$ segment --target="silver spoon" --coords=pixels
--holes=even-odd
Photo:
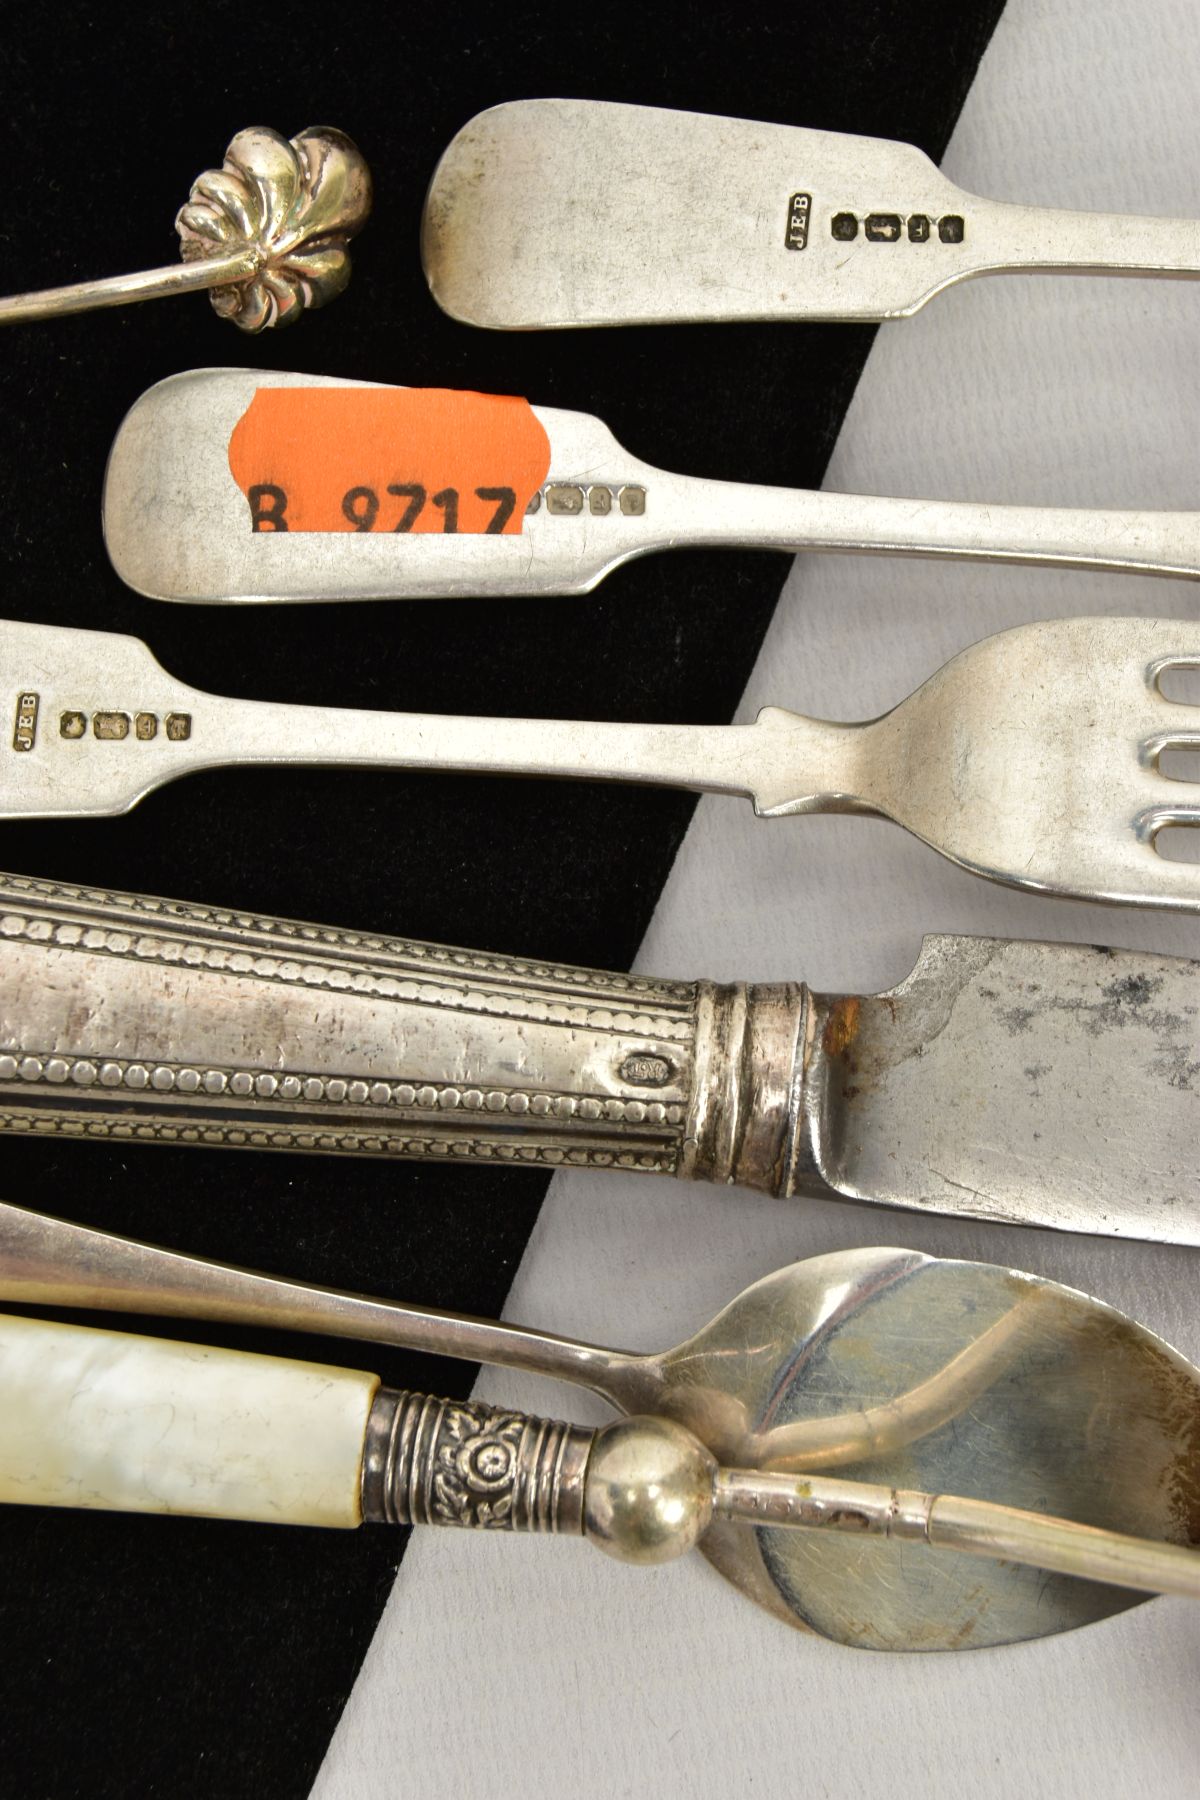
[[[369,170],[351,139],[332,127],[310,127],[290,141],[268,127],[252,127],[238,133],[228,145],[222,168],[199,175],[176,219],[183,264],[0,298],[0,324],[31,321],[209,288],[214,311],[251,333],[297,319],[307,307],[320,307],[341,292],[350,278],[348,243],[369,217],[372,196]]]
[[[133,404],[113,442],[104,486],[103,525],[108,552],[122,581],[151,598],[216,604],[587,593],[622,563],[646,554],[692,546],[887,554],[1200,577],[1200,513],[1053,508],[832,493],[701,479],[658,468],[631,454],[596,416],[494,395],[365,384],[309,375],[237,369],[196,369],[160,381]]]
[[[1003,1268],[891,1249],[854,1250],[796,1263],[755,1282],[683,1345],[656,1355],[614,1350],[508,1325],[344,1293],[227,1267],[0,1204],[0,1299],[43,1305],[98,1308],[320,1332],[532,1371],[587,1387],[625,1414],[666,1416],[692,1432],[723,1464],[816,1476],[828,1473],[889,1487],[970,1496],[1178,1545],[1200,1543],[1200,1370],[1132,1320],[1097,1300],[1044,1279]],[[1127,1592],[1005,1561],[897,1556],[882,1538],[741,1527],[717,1520],[701,1546],[722,1575],[778,1617],[843,1644],[887,1650],[976,1647],[1038,1637],[1094,1621],[1139,1602]]]

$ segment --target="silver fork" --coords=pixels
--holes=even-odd
[[[141,641],[121,635],[0,621],[0,659],[15,681],[12,743],[0,800],[2,818],[119,815],[173,776],[218,766],[342,764],[638,782],[749,796],[763,818],[824,811],[887,816],[966,869],[1013,886],[1085,899],[1200,911],[1200,867],[1161,855],[1159,836],[1169,826],[1200,826],[1200,790],[1171,778],[1160,765],[1169,752],[1200,752],[1200,708],[1163,697],[1162,680],[1170,670],[1200,670],[1200,627],[1169,620],[1074,619],[1026,625],[989,638],[964,651],[893,711],[874,721],[835,724],[767,706],[750,726],[679,726],[389,713],[242,701],[201,693],[166,674]]]

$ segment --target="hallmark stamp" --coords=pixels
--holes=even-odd
[[[576,515],[582,512],[584,504],[584,490],[580,485],[557,483],[546,488],[545,493],[547,510],[552,514],[561,515]]]
[[[128,713],[121,711],[97,711],[92,716],[91,724],[94,738],[105,741],[122,741],[130,736],[131,719]],[[87,735],[88,719],[84,711],[66,710],[60,714],[59,729],[62,738],[79,741]],[[154,712],[142,710],[135,713],[132,722],[132,735],[137,741],[149,742],[157,738],[160,725],[159,716]],[[192,715],[185,713],[169,713],[161,723],[169,741],[186,741],[191,735]],[[22,696],[22,701],[33,698],[34,726],[36,722],[36,696]],[[31,743],[17,748],[32,748],[32,726]]]
[[[539,511],[544,499],[547,513],[559,517],[578,517],[586,512],[595,517],[607,517],[616,512],[625,516],[645,516],[648,491],[641,485],[627,484],[617,487],[601,483],[571,483],[557,482],[548,485],[533,495],[526,508],[527,515]]]
[[[855,213],[844,211],[833,214],[830,223],[832,237],[838,242],[850,242],[856,239],[861,224],[865,238],[868,242],[899,243],[906,233],[910,243],[923,244],[932,241],[934,222],[928,215],[917,213],[907,216],[890,212],[871,212],[861,219]],[[965,219],[960,215],[948,214],[936,220],[937,235],[940,243],[961,244],[965,239]]]
[[[633,1085],[656,1087],[664,1086],[673,1078],[675,1071],[671,1062],[663,1056],[647,1052],[630,1054],[620,1063],[619,1074],[623,1080]]]
[[[39,696],[31,691],[18,695],[13,741],[14,750],[25,752],[32,751],[35,743],[39,704]]]
[[[789,202],[788,222],[785,237],[785,245],[789,250],[802,251],[807,247],[812,200],[810,194],[799,192],[792,195]]]

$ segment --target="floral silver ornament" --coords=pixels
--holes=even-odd
[[[175,222],[181,239],[182,264],[0,298],[0,325],[48,318],[208,288],[216,311],[251,333],[296,319],[306,307],[323,305],[344,289],[351,271],[347,243],[368,218],[372,199],[370,174],[358,149],[346,135],[330,127],[309,128],[290,141],[267,127],[253,127],[239,133],[229,145],[222,168],[200,175]]]
[[[438,1522],[487,1529],[511,1529],[515,1481],[520,1443],[527,1421],[520,1413],[474,1405],[447,1403],[444,1410],[436,1443],[431,1514]]]
[[[306,308],[323,306],[348,284],[351,266],[347,242],[365,223],[372,202],[369,169],[351,139],[333,128],[309,128],[290,141],[265,126],[239,131],[228,147],[222,168],[201,174],[175,220],[185,263],[197,263],[248,251],[256,252],[257,266],[249,278],[213,288],[209,297],[216,312],[251,333],[294,321]]]

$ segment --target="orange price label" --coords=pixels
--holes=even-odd
[[[526,399],[440,389],[260,387],[231,434],[228,456],[231,472],[247,501],[252,532],[417,532],[519,534],[529,501],[547,479],[551,446],[544,428]]]

